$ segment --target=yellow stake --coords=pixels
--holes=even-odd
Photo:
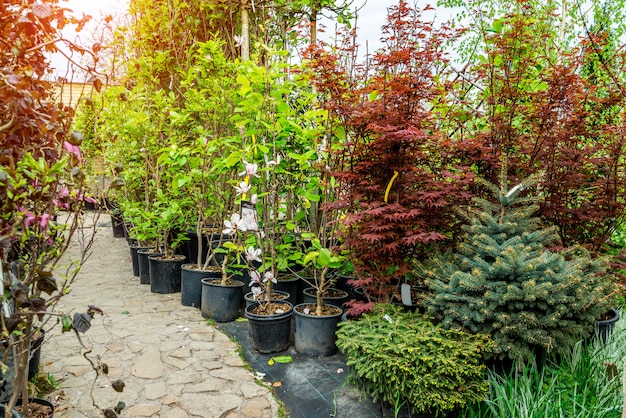
[[[388,184],[386,188],[384,199],[384,203],[388,203],[388,199],[389,193],[394,181],[397,177],[399,175],[398,171],[395,171],[394,169],[394,174]]]

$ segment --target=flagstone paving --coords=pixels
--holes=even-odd
[[[89,304],[104,311],[104,316],[95,316],[91,328],[80,337],[89,350],[81,349],[75,333],[62,333],[58,326],[47,334],[47,341],[42,348],[41,363],[46,373],[51,373],[59,382],[60,388],[50,396],[58,405],[55,417],[99,417],[103,408],[112,408],[123,401],[127,408],[120,413],[119,417],[161,417],[168,418],[223,417],[277,417],[279,406],[270,388],[260,385],[238,353],[238,346],[227,336],[205,322],[197,308],[181,306],[179,294],[155,294],[150,292],[149,286],[139,284],[139,278],[133,276],[129,248],[124,238],[113,238],[107,217],[102,216],[98,222],[100,231],[96,236],[93,253],[81,270],[69,294],[62,298],[56,311],[69,312],[85,312]],[[86,352],[85,356],[98,365],[98,358],[108,366],[108,375],[98,376],[83,354]],[[124,382],[124,391],[118,394],[110,384],[119,378]],[[79,244],[73,243],[68,252],[68,257],[75,257],[79,250]]]
[[[102,309],[104,316],[96,315],[89,330],[80,336],[86,348],[81,347],[75,333],[62,333],[58,326],[46,334],[47,341],[42,348],[41,359],[43,370],[59,381],[60,387],[49,397],[57,406],[55,418],[101,417],[103,408],[114,408],[120,401],[126,405],[118,417],[195,418],[279,418],[279,403],[283,404],[290,418],[348,417],[353,418],[394,417],[393,411],[362,397],[355,389],[344,382],[348,369],[341,354],[323,358],[313,358],[296,353],[292,346],[283,354],[292,356],[293,363],[268,365],[269,356],[253,351],[246,323],[234,322],[212,326],[203,319],[199,309],[181,305],[181,293],[167,294],[150,293],[150,285],[141,284],[138,277],[133,276],[129,247],[125,239],[113,237],[109,217],[104,215],[94,222],[98,227],[92,254],[81,270],[69,294],[62,298],[55,311],[67,313],[84,313],[89,305]],[[97,374],[88,359],[95,365],[106,364],[109,374]],[[67,257],[76,257],[81,247],[75,241],[67,253]],[[123,392],[116,392],[111,384],[119,379],[124,382]]]

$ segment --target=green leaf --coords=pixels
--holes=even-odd
[[[303,261],[304,262],[302,263],[306,265],[316,258],[319,254],[319,252],[318,251],[308,252]]]
[[[331,259],[331,255],[330,250],[326,248],[322,248],[320,251],[320,254],[317,261],[322,266],[328,266],[330,263]]]
[[[293,360],[291,356],[277,356],[272,358],[276,363],[283,363],[281,364],[291,363]]]

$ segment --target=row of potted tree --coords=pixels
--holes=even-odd
[[[528,330],[502,340],[498,356],[520,360],[529,353],[505,348],[526,340],[551,351],[555,335],[536,335],[546,323],[527,313],[546,308],[555,329],[574,320],[581,335],[592,331],[597,311],[575,311],[583,304],[602,310],[616,293],[613,279],[583,253],[594,259],[606,251],[606,242],[625,214],[624,177],[623,95],[611,69],[592,66],[611,45],[604,33],[587,33],[583,46],[555,34],[554,13],[536,13],[543,6],[521,2],[484,25],[459,32],[435,25],[403,1],[391,8],[383,34],[384,47],[372,55],[366,65],[355,65],[353,44],[309,45],[298,64],[289,64],[290,53],[261,35],[251,57],[232,58],[228,41],[199,39],[181,56],[138,54],[123,85],[111,87],[89,105],[98,118],[80,121],[96,133],[89,149],[104,156],[110,165],[116,200],[130,226],[130,235],[141,245],[151,244],[169,257],[180,243],[196,242],[195,269],[205,272],[212,265],[222,284],[238,276],[252,285],[261,306],[270,307],[272,287],[282,273],[305,275],[323,291],[332,269],[349,270],[350,284],[362,290],[364,298],[348,302],[348,314],[357,316],[381,302],[394,302],[401,282],[425,291],[423,306],[445,325],[484,332],[471,318],[488,318],[484,298],[508,299],[507,288],[533,300],[529,307],[523,301],[504,303],[504,318],[517,306]],[[569,272],[559,312],[550,311],[551,303],[536,302],[544,296],[529,291],[537,282],[525,275],[520,283],[503,274],[494,278],[487,273],[506,251],[523,250],[507,240],[526,234],[535,237],[540,247],[556,252],[580,246],[586,250],[561,256],[582,266]],[[462,228],[478,199],[492,193],[502,213],[493,223],[511,222],[500,237],[479,252],[485,256],[459,265],[443,263],[454,271],[442,271],[428,256],[462,245],[473,230]],[[461,41],[472,46],[461,51],[481,51],[479,59],[469,54],[463,71],[456,70],[444,47]],[[530,189],[538,206],[525,206],[510,221],[504,213],[510,199]],[[459,290],[450,291],[452,285],[468,290],[467,303],[476,303],[474,312],[456,306]],[[535,223],[549,225],[553,240],[536,238]],[[532,272],[553,264],[518,258]],[[545,36],[551,36],[559,48],[545,50]],[[525,224],[528,212],[537,211],[539,217]],[[586,292],[570,294],[574,282]],[[528,182],[540,176],[539,189]],[[523,207],[531,197],[514,202]]]

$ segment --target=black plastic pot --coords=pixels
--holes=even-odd
[[[323,297],[324,304],[328,303],[340,307],[347,301],[349,296],[348,293],[339,289],[329,288],[328,290],[333,292],[337,291],[342,292],[342,296],[338,297]],[[303,303],[311,303],[315,304],[316,300],[317,290],[311,287],[304,289],[303,293],[304,297]]]
[[[316,305],[305,303],[297,305],[294,309],[295,323],[295,332],[294,339],[296,352],[316,357],[329,356],[335,354],[337,350],[336,343],[336,334],[337,326],[340,321],[343,313],[342,309],[334,305],[324,305],[336,309],[337,313],[332,315],[320,316],[311,315],[304,312],[307,307],[314,311]]]
[[[181,268],[185,261],[185,256],[181,255],[175,255],[170,258],[162,258],[162,255],[153,255],[148,257],[149,263],[150,289],[152,293],[157,293],[166,294],[181,292]]]
[[[186,234],[187,239],[184,244],[187,252],[189,263],[197,263],[198,261],[199,246],[197,233],[195,229],[187,229]],[[213,240],[219,240],[221,232],[214,231],[214,228],[207,226],[204,230],[204,232],[201,237],[201,244],[202,248],[201,257],[201,263],[205,263],[208,253],[209,248]],[[223,235],[225,241],[228,239],[228,235]]]
[[[288,293],[289,295],[288,301],[295,306],[297,301],[298,289],[300,281],[298,277],[294,276],[289,276],[283,277],[279,276],[277,282],[273,285],[273,289],[278,291],[282,291]]]
[[[222,285],[219,279],[207,278],[201,280],[202,286],[201,310],[203,318],[209,318],[219,322],[230,322],[234,320],[239,316],[239,312],[242,302],[243,289],[244,283],[237,280],[232,280],[233,284],[227,285]]]
[[[609,312],[614,316],[605,320],[600,320],[595,323],[595,329],[597,337],[600,338],[603,343],[605,343],[612,332],[613,328],[615,324],[620,318],[620,313],[618,310],[611,308]]]
[[[29,382],[36,376],[39,369],[41,356],[41,347],[44,341],[45,337],[45,331],[41,328],[39,337],[31,341],[30,348],[31,352],[30,353],[28,377]]]
[[[44,399],[38,398],[29,398],[28,403],[29,401],[29,405],[33,404],[41,406],[45,406],[49,408],[51,412],[48,414],[47,418],[52,418],[54,415],[55,409],[53,404],[49,401]],[[21,399],[17,402],[16,408],[18,411],[21,406]],[[20,416],[18,413],[18,417]]]
[[[153,255],[162,255],[161,251],[152,252],[153,249],[146,249],[137,251],[138,259],[138,266],[139,270],[140,284],[150,284],[149,267],[149,257]]]
[[[273,301],[284,300],[289,301],[290,295],[288,292],[283,291],[274,289],[272,292],[272,299]],[[245,303],[247,307],[257,302],[259,301],[255,299],[254,300],[253,293],[251,292],[247,292],[244,296]]]
[[[15,376],[14,357],[11,351],[4,362],[7,367],[3,369],[5,370],[0,369],[0,405],[8,403],[16,387]],[[5,347],[6,341],[2,341],[2,349],[6,348]],[[0,414],[0,418],[4,416]],[[4,412],[4,409],[1,410]]]
[[[5,414],[6,408],[5,410],[5,405],[1,404],[0,405],[0,416],[4,418]],[[18,411],[12,411],[11,415],[12,417],[13,418],[20,418],[20,415],[16,412]]]
[[[151,248],[152,247],[141,247],[136,245],[132,245],[128,248],[130,248],[131,261],[132,261],[133,274],[136,278],[140,276],[139,269],[139,259],[138,252],[139,250],[143,250]]]
[[[219,272],[210,271],[193,268],[197,264],[193,264],[184,264],[181,268],[181,304],[184,306],[191,306],[200,309],[202,297],[202,278],[219,278],[222,274]]]
[[[289,308],[286,312],[272,315],[260,315],[252,313],[252,310],[259,305],[259,301],[245,308],[245,316],[248,320],[250,332],[253,342],[253,348],[260,353],[272,353],[284,351],[289,347],[291,334],[291,319],[293,315],[293,306],[288,302],[284,302]]]

